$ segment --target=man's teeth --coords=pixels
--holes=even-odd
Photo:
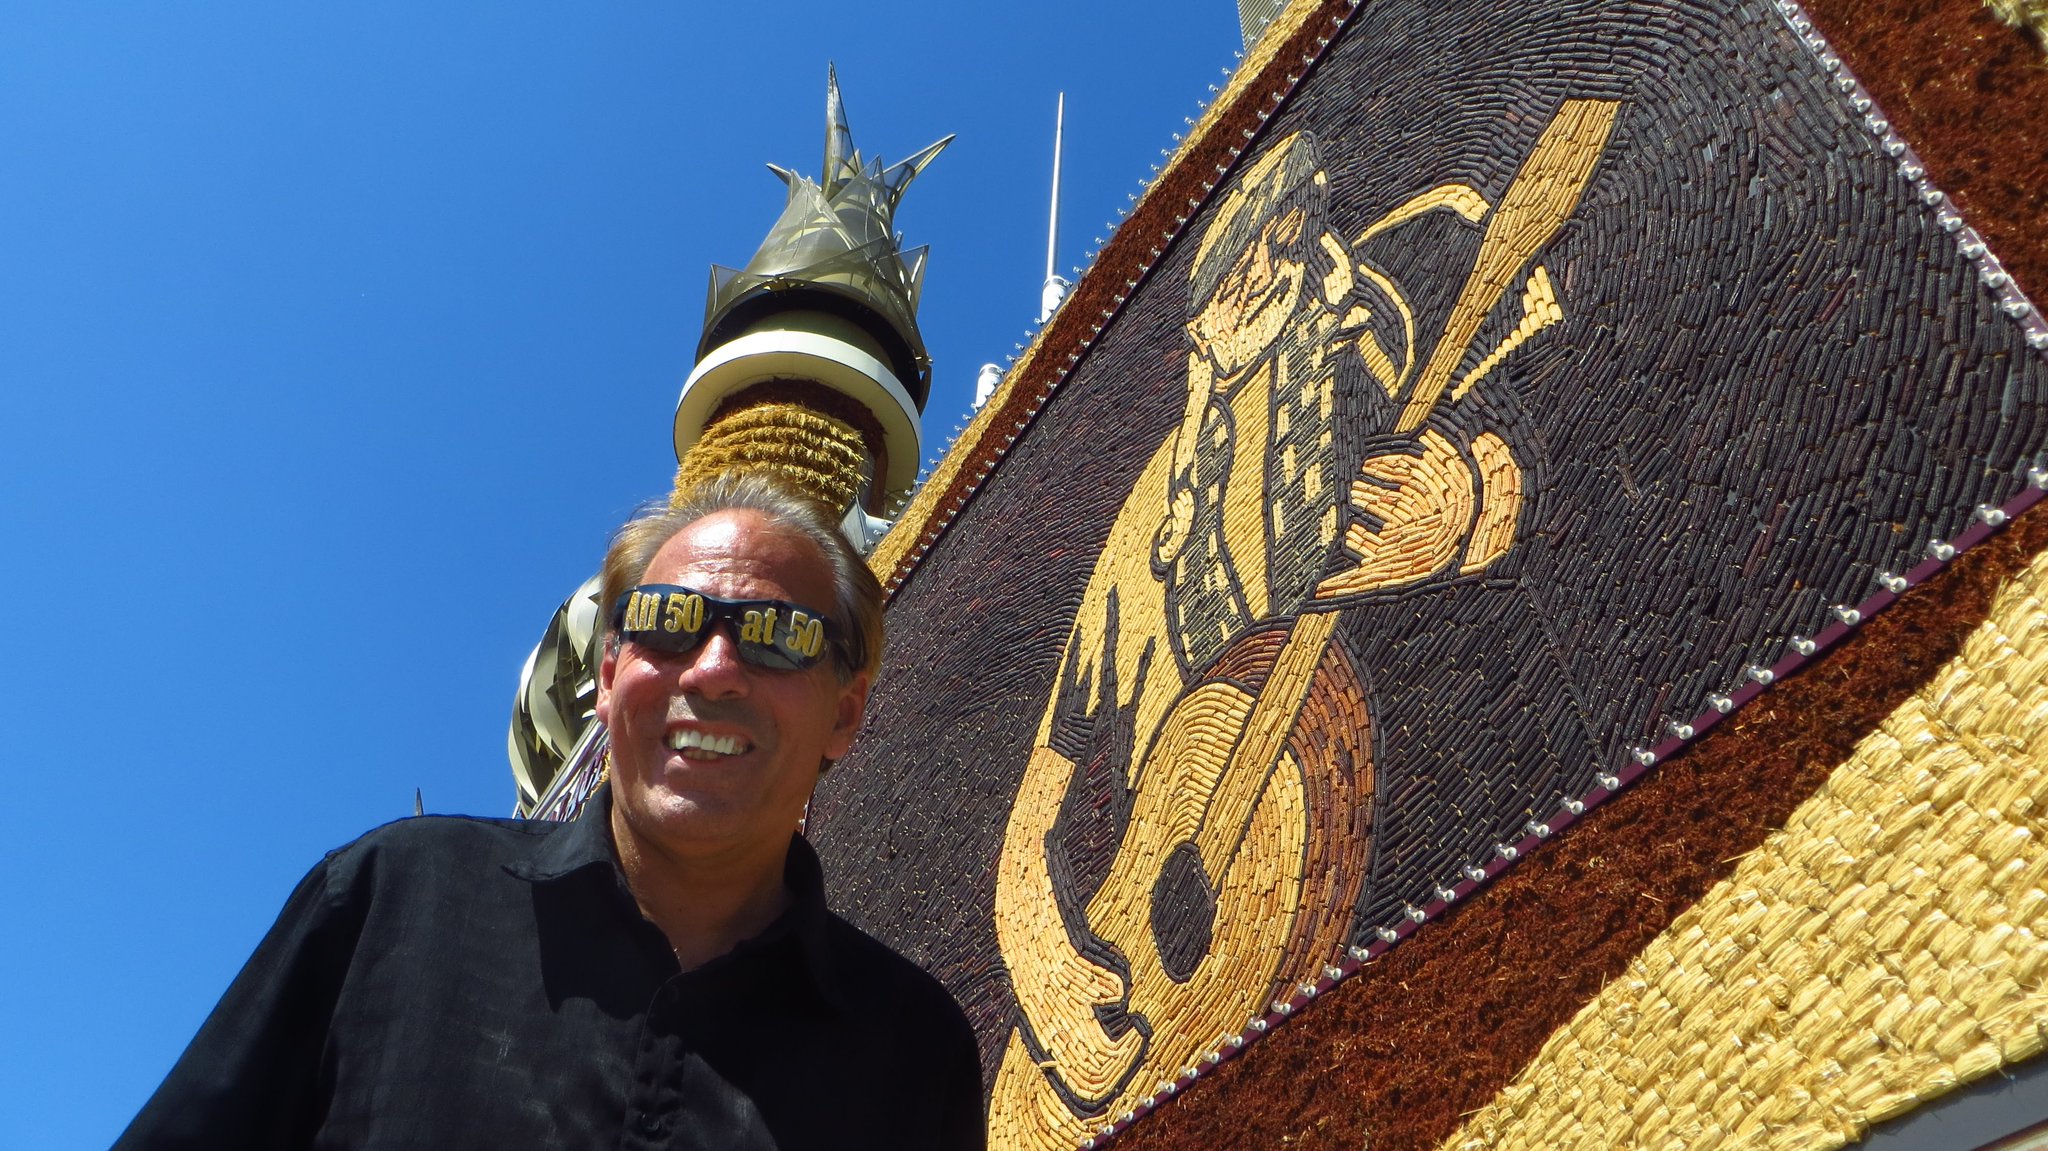
[[[749,746],[740,737],[731,735],[716,735],[694,730],[685,729],[674,732],[669,736],[668,745],[672,750],[685,751],[692,750],[719,755],[737,755]]]

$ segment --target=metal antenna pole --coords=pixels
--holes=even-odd
[[[1041,296],[1041,312],[1037,321],[1042,324],[1048,321],[1063,299],[1070,286],[1066,280],[1056,274],[1056,253],[1059,219],[1061,164],[1063,145],[1064,92],[1059,94],[1056,114],[1052,186],[1046,264],[1046,275]]]
[[[1056,248],[1059,218],[1060,189],[1064,108],[1064,92],[1059,94],[1056,114],[1055,139],[1049,229],[1046,268],[1046,277],[1049,282],[1056,275]]]

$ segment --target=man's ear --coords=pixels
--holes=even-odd
[[[850,749],[861,727],[865,706],[869,692],[870,680],[868,673],[862,671],[840,687],[832,732],[825,751],[826,758],[835,761],[844,757]]]
[[[601,642],[602,657],[599,665],[596,701],[594,707],[595,717],[610,727],[609,708],[618,652],[618,645],[614,637],[606,636]]]

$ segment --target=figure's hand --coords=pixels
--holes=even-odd
[[[1502,439],[1488,432],[1471,445],[1477,469],[1456,446],[1434,428],[1425,428],[1416,438],[1412,449],[1368,456],[1352,484],[1349,499],[1360,518],[1345,531],[1344,547],[1358,562],[1322,580],[1315,597],[1325,599],[1415,583],[1447,570],[1463,551],[1468,557],[1458,570],[1469,572],[1484,568],[1509,548],[1520,503],[1520,471]]]
[[[1343,545],[1358,563],[1323,580],[1316,590],[1319,599],[1409,584],[1438,573],[1454,560],[1474,517],[1473,473],[1454,446],[1435,429],[1426,429],[1416,438],[1414,450],[1367,457],[1350,488],[1350,504],[1362,516],[1347,528]]]

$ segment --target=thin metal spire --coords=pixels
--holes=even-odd
[[[858,154],[852,143],[850,128],[836,75],[836,62],[828,62],[828,88],[826,106],[826,138],[820,183],[829,197],[845,183],[861,175]]]

